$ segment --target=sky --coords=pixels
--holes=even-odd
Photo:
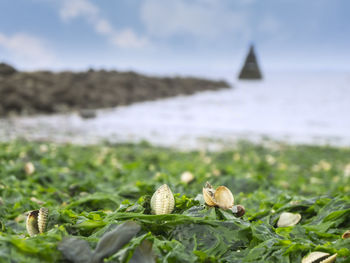
[[[243,62],[250,44],[254,43],[257,55],[263,71],[299,70],[304,71],[350,71],[350,1],[343,0],[165,0],[0,0],[0,60],[24,70],[85,70],[89,68],[102,69],[132,70],[153,74],[173,74],[218,76],[228,74],[236,74]]]

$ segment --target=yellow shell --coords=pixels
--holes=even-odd
[[[280,217],[277,223],[277,227],[284,227],[293,226],[297,224],[301,219],[301,215],[296,213],[297,214],[286,212],[282,212],[284,213],[281,213]]]
[[[234,203],[234,198],[231,191],[226,187],[224,186],[219,186],[215,191],[213,188],[208,181],[203,189],[203,197],[205,201],[208,206],[217,206],[223,209],[228,209],[233,207]]]
[[[225,209],[225,210],[233,207],[234,203],[234,198],[231,191],[226,187],[224,186],[219,186],[216,190],[214,194],[214,197],[218,206],[223,209]]]
[[[217,204],[214,196],[215,192],[215,190],[214,190],[209,182],[208,181],[202,191],[203,193],[203,197],[205,201],[208,206],[217,206]]]
[[[168,186],[169,185],[163,184],[165,185],[160,186],[153,195],[151,199],[151,206],[152,214],[160,215],[163,214],[170,214],[173,210],[175,206],[175,200],[172,192]]]
[[[37,234],[45,232],[45,230],[47,223],[48,213],[48,209],[43,207],[38,210],[35,210],[28,212],[28,214],[26,222],[26,227],[27,231],[30,236],[33,236]]]
[[[330,255],[329,253],[321,252],[313,252],[309,254],[302,259],[301,263],[312,263],[316,262],[325,263],[331,263],[335,261],[337,256],[337,254],[335,254],[331,256]]]
[[[26,227],[27,231],[30,236],[33,236],[39,233],[38,225],[37,223],[37,219],[39,211],[40,210],[33,210],[35,211],[30,211],[28,214],[26,222]]]

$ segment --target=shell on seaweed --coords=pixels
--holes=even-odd
[[[208,181],[203,189],[203,197],[205,201],[205,203],[209,206],[217,206],[217,204],[214,196],[215,192],[215,191],[209,182]]]
[[[24,166],[24,170],[27,175],[30,175],[34,173],[35,171],[35,167],[32,162],[27,162]]]
[[[301,219],[301,215],[297,213],[283,212],[281,214],[277,223],[277,227],[284,227],[293,226],[297,224]]]
[[[168,185],[164,184],[165,185],[160,186],[153,195],[151,199],[151,206],[152,214],[160,215],[163,214],[170,214],[173,210],[175,206],[175,200],[172,192]]]
[[[26,221],[26,227],[27,231],[30,236],[33,236],[40,233],[44,233],[46,228],[48,216],[48,209],[43,207],[38,210],[34,210],[29,212],[28,213]]]
[[[344,239],[350,238],[350,230],[348,230],[344,232],[342,236],[343,240]]]
[[[335,262],[337,255],[338,254],[330,255],[329,253],[321,252],[316,251],[309,254],[302,259],[301,263],[317,263],[315,262],[324,263],[330,263]]]
[[[181,176],[181,180],[182,182],[187,184],[193,181],[194,179],[194,175],[190,172],[188,171],[186,171],[182,173]]]
[[[214,194],[214,197],[218,206],[223,209],[225,209],[225,210],[233,207],[234,203],[234,198],[231,191],[226,187],[224,186],[219,186],[216,190]]]
[[[231,191],[226,187],[224,186],[219,186],[215,191],[209,182],[208,181],[203,189],[203,197],[205,201],[208,206],[217,206],[223,209],[228,209],[233,207],[234,203],[234,198]]]

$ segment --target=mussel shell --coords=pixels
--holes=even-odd
[[[168,186],[169,185],[163,184],[165,185],[160,186],[153,195],[151,199],[151,206],[152,214],[160,215],[163,214],[170,214],[173,210],[175,206],[175,200],[172,192]]]
[[[226,187],[224,186],[219,186],[216,190],[214,194],[214,197],[218,206],[223,209],[228,209],[233,207],[234,203],[234,198],[231,191]]]

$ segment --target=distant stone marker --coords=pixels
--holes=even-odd
[[[254,50],[254,47],[255,46],[251,45],[243,67],[239,75],[239,79],[251,79],[253,80],[262,79],[262,75],[258,65]]]

